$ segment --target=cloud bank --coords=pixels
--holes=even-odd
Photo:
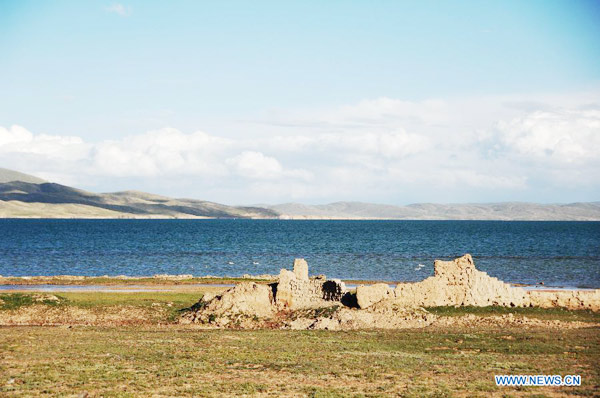
[[[0,161],[2,166],[39,175],[48,179],[93,190],[144,189],[168,195],[193,197],[239,204],[292,201],[321,202],[340,200],[359,200],[403,204],[418,201],[441,202],[460,202],[527,200],[551,202],[598,199],[600,182],[600,105],[571,103],[566,106],[528,102],[496,101],[491,105],[481,101],[451,101],[433,100],[410,102],[387,98],[379,98],[327,110],[290,112],[273,112],[258,123],[260,131],[235,137],[224,137],[200,131],[184,132],[174,128],[163,128],[114,140],[89,142],[80,137],[34,133],[21,126],[0,127]]]

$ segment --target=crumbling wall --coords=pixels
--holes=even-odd
[[[338,279],[327,280],[325,276],[308,277],[308,265],[304,259],[295,259],[293,271],[282,269],[277,282],[270,284],[262,284],[251,282],[243,282],[218,295],[208,293],[186,313],[181,316],[180,323],[200,323],[209,324],[219,327],[245,327],[252,328],[267,324],[280,313],[309,309],[320,309],[333,306],[340,305],[343,297],[348,293],[344,283]]]
[[[354,298],[360,309],[351,309],[347,299],[350,294],[341,280],[328,280],[323,276],[309,277],[307,262],[302,259],[296,259],[293,271],[282,269],[277,282],[269,285],[250,282],[243,282],[219,295],[207,295],[181,318],[182,322],[202,323],[222,327],[254,328],[259,327],[279,327],[323,329],[386,328],[421,327],[431,323],[435,319],[419,307],[452,306],[517,306],[562,307],[570,309],[583,309],[600,310],[600,290],[586,291],[530,291],[507,284],[476,269],[472,257],[468,254],[451,261],[434,261],[434,276],[417,283],[401,283],[394,290],[384,283],[358,286]]]
[[[358,307],[363,309],[371,306],[381,301],[391,299],[395,297],[394,292],[387,283],[378,283],[371,285],[362,285],[358,286],[356,291],[357,303]]]
[[[281,269],[278,281],[275,288],[275,301],[278,308],[293,310],[323,307],[338,303],[346,292],[345,284],[339,280],[327,280],[325,276],[308,277],[308,265],[304,259],[296,259],[294,263],[294,271],[289,271],[285,269]]]
[[[358,286],[356,294],[359,308],[367,308],[381,300],[391,300],[400,305],[417,307],[422,306],[428,307],[439,306],[489,306],[493,305],[504,306],[527,306],[531,304],[526,291],[521,288],[516,288],[476,269],[471,255],[467,254],[462,257],[449,261],[436,260],[434,264],[434,276],[417,283],[399,283],[393,291],[387,284],[377,284],[369,286]]]
[[[435,260],[434,265],[434,276],[417,283],[402,283],[397,285],[391,298],[386,287],[381,287],[368,289],[359,287],[357,291],[357,300],[361,308],[367,308],[375,302],[386,299],[391,300],[400,305],[418,307],[453,306],[494,306],[517,307],[537,306],[545,308],[556,307],[571,309],[589,309],[595,311],[600,311],[600,289],[587,291],[579,290],[566,291],[536,290],[528,290],[513,286],[476,269],[471,255],[467,254],[459,258],[449,261]]]
[[[500,306],[521,307],[530,305],[530,301],[527,293],[524,289],[512,286],[486,274],[476,269],[471,255],[467,254],[459,258],[449,261],[435,260],[434,265],[434,276],[417,283],[410,283],[398,284],[395,290],[395,300],[406,305],[427,306],[490,306],[495,305]]]
[[[528,292],[531,305],[544,308],[561,307],[571,309],[583,309],[596,311],[600,311],[600,289],[596,289],[592,290],[558,290],[554,291],[542,290],[532,290]]]

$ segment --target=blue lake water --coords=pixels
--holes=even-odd
[[[512,222],[490,221],[303,221],[281,220],[31,220],[1,219],[0,224],[0,275],[9,276],[70,274],[75,275],[117,275],[146,276],[160,273],[229,276],[252,274],[277,273],[281,267],[290,268],[295,257],[305,257],[309,263],[310,273],[348,279],[371,279],[397,281],[418,281],[433,274],[433,259],[449,259],[471,252],[479,269],[508,282],[533,284],[542,281],[548,286],[600,288],[600,222]]]

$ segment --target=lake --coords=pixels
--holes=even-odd
[[[144,276],[163,273],[226,276],[240,276],[244,274],[275,274],[283,267],[291,268],[294,257],[304,257],[308,260],[310,273],[345,279],[368,279],[398,281],[418,281],[433,274],[433,259],[449,259],[471,252],[478,268],[507,282],[534,284],[543,281],[547,286],[600,288],[600,222],[429,221],[231,220],[65,220],[1,219],[0,224],[0,275],[11,276],[71,274],[76,275],[117,275]]]

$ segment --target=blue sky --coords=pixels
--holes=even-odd
[[[317,203],[339,200],[358,200],[402,204],[416,201],[461,202],[520,200],[549,202],[598,200],[600,174],[594,150],[600,150],[600,2],[596,1],[406,1],[304,1],[300,2],[104,1],[2,1],[0,8],[0,164],[95,191],[134,189],[234,203],[293,201]]]

